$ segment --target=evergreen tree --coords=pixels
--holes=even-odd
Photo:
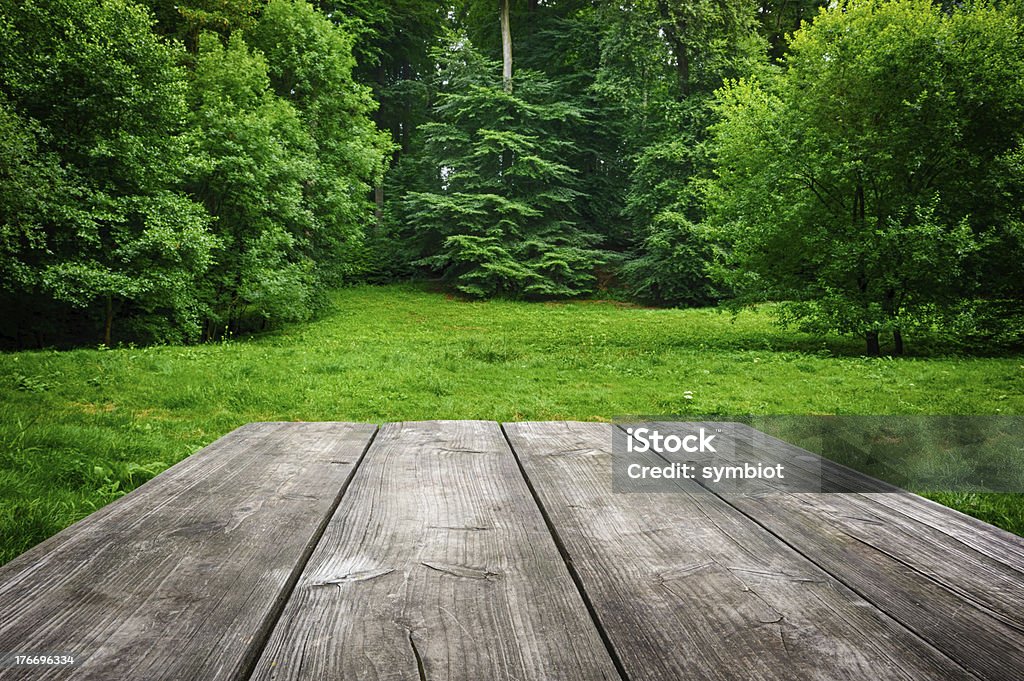
[[[578,222],[577,170],[560,161],[573,153],[572,143],[559,134],[561,128],[583,118],[580,111],[561,101],[551,83],[536,73],[518,71],[513,92],[506,89],[498,63],[486,60],[463,38],[441,55],[442,69],[434,121],[421,127],[425,145],[421,165],[432,172],[431,182],[421,191],[409,191],[403,199],[402,214],[423,258],[422,263],[441,273],[461,291],[472,296],[507,295],[529,297],[569,296],[589,291],[594,283],[594,268],[602,260],[594,246],[600,239]]]

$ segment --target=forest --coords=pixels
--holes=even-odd
[[[0,0],[0,339],[7,348],[200,342],[310,319],[324,306],[327,290],[355,283],[432,279],[457,297],[544,300],[600,296],[663,307],[742,307],[775,300],[776,320],[803,332],[857,336],[867,355],[904,353],[905,339],[938,337],[974,353],[1021,344],[1024,297],[1024,5],[1015,0],[939,4],[923,0],[854,0],[824,4],[811,0],[461,0],[320,0]]]

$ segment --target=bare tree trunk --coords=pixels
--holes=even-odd
[[[883,302],[883,310],[888,318],[893,321],[897,320],[898,314],[898,309],[896,291],[891,288],[886,290]],[[902,333],[899,327],[894,325],[893,332],[894,349],[892,353],[896,356],[903,356],[904,348]]]
[[[510,0],[500,0],[500,16],[502,43],[503,69],[503,85],[505,92],[512,92],[513,87],[512,74],[512,40],[510,22]],[[501,154],[501,171],[503,175],[508,171],[513,162],[512,149],[504,149]]]
[[[383,179],[376,184],[374,191],[375,207],[375,218],[377,227],[380,228],[383,220],[384,196],[384,192]]]
[[[877,331],[868,331],[866,334],[866,346],[867,356],[876,357],[880,355],[879,332]]]
[[[106,299],[105,314],[104,337],[104,343],[105,347],[110,348],[112,343],[112,325],[114,312],[113,311],[113,305],[112,296],[108,295]]]
[[[510,0],[500,0],[500,13],[502,44],[503,66],[503,83],[505,91],[510,92],[512,89],[512,40],[510,24]]]

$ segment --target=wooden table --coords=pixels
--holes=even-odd
[[[10,665],[0,667],[1,679],[431,679],[496,680],[625,679],[1024,679],[1024,540],[908,493],[723,495],[680,488],[674,493],[612,493],[610,424],[449,421],[373,425],[346,423],[258,423],[242,427],[115,502],[0,568],[0,651],[4,656],[70,653],[74,666]],[[783,452],[792,445],[773,440],[770,448]],[[825,478],[849,474],[824,466]]]

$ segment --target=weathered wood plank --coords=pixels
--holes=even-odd
[[[936,532],[949,536],[947,545],[957,552],[968,547],[1015,571],[1017,580],[1024,580],[1024,538],[1018,536],[917,495],[911,494],[817,455],[784,440],[758,432],[757,440],[770,446],[757,456],[767,461],[788,460],[798,464],[802,455],[814,457],[820,462],[820,475],[827,488],[858,491],[866,494],[872,502],[888,507],[894,512],[891,516],[895,522],[905,522],[904,518],[910,518],[929,528],[929,534]],[[737,435],[749,441],[752,428],[744,424],[728,424]],[[879,514],[885,511],[872,506]],[[896,492],[879,494],[873,492]]]
[[[611,425],[591,424],[521,423],[504,426],[511,442],[629,679],[942,679],[975,678],[959,665],[903,627],[715,495],[692,492],[692,482],[680,482],[675,493],[613,493],[611,487]]]
[[[1020,580],[1024,580],[1024,538],[1013,534],[955,510],[916,495],[885,495],[875,494],[870,497],[881,505],[888,506],[898,513],[946,535],[963,545],[992,558],[1021,574]]]
[[[847,488],[862,491],[854,494],[814,496],[810,499],[822,502],[823,512],[841,521],[854,520],[887,527],[882,536],[888,536],[893,527],[901,528],[904,534],[887,544],[891,548],[906,547],[908,535],[914,540],[911,545],[922,550],[908,551],[906,558],[917,567],[953,588],[963,588],[979,597],[994,596],[996,609],[1005,606],[1014,614],[1024,611],[1024,538],[919,496],[880,482],[875,486],[871,478],[778,438],[759,433],[756,441],[769,445],[755,455],[761,461],[788,460],[798,462],[797,455],[816,457],[821,463],[821,476],[829,486],[838,485],[840,477]],[[999,589],[1000,583],[1008,583],[1014,587],[1007,591]],[[736,424],[740,430],[750,430],[749,426]],[[886,488],[886,493],[875,493],[876,488]]]
[[[611,679],[619,678],[496,423],[488,422],[426,422],[383,425],[293,593],[255,671],[253,679],[410,679],[518,680]]]
[[[799,470],[802,462],[813,458],[820,463],[820,474],[825,488],[843,487],[852,490],[888,489],[889,492],[795,495],[799,508],[829,521],[842,531],[889,554],[947,589],[979,604],[1015,628],[1024,630],[1024,539],[983,522],[872,478],[775,437],[759,432],[744,424],[728,424],[725,429],[739,445],[733,456],[736,461],[787,462],[791,476],[816,475],[819,469],[812,465],[813,473]],[[777,499],[786,506],[794,501],[794,496],[770,494],[760,499],[770,505]],[[700,460],[700,454],[686,458]]]
[[[77,663],[74,667],[0,667],[0,679],[195,679],[212,680],[244,678],[281,607],[282,601],[335,507],[345,483],[376,430],[374,425],[333,423],[261,424],[242,427],[104,508],[0,568],[0,650],[9,653],[73,652]]]
[[[726,502],[776,535],[886,613],[896,619],[980,677],[988,679],[1019,679],[1024,668],[1024,576],[1019,567],[1024,540],[907,493],[835,494],[778,494],[721,496]],[[761,447],[752,450],[750,437],[736,437],[735,461],[795,461],[794,452],[808,453],[779,439],[757,436]],[[824,461],[823,474],[829,476],[836,469]]]

